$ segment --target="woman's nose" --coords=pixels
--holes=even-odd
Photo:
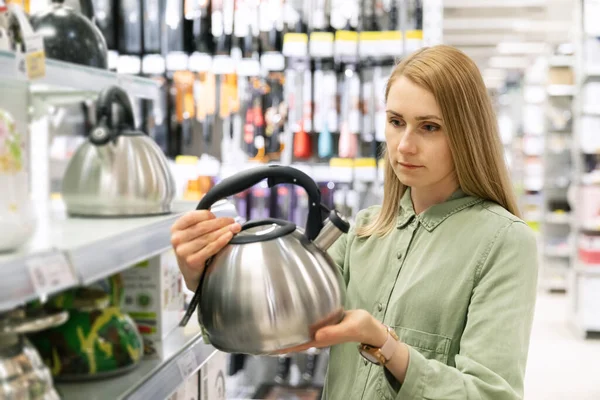
[[[400,139],[397,148],[398,151],[403,154],[415,154],[417,151],[417,147],[414,135],[411,130],[407,129]]]

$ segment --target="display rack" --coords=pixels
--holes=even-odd
[[[90,284],[126,269],[141,261],[166,251],[170,246],[170,227],[183,212],[194,209],[195,204],[177,203],[174,207],[174,213],[163,216],[135,218],[102,219],[68,218],[63,211],[52,211],[39,218],[35,235],[26,247],[15,253],[0,256],[0,312],[8,310],[32,300],[54,294],[73,286]],[[233,217],[237,215],[233,206],[224,202],[214,205],[212,210],[216,215]]]
[[[574,56],[570,54],[555,54],[549,58],[547,78],[547,99],[545,105],[545,131],[543,137],[543,159],[544,183],[542,193],[542,216],[541,223],[542,241],[541,245],[542,255],[542,263],[541,284],[546,290],[563,292],[567,290],[567,284],[568,272],[572,264],[571,255],[571,244],[573,240],[571,229],[571,211],[567,198],[567,192],[572,182],[573,169],[572,164],[572,116],[573,100],[577,91],[573,79]]]
[[[574,169],[574,180],[570,195],[571,203],[575,204],[574,218],[571,219],[571,228],[575,236],[571,246],[572,262],[573,267],[569,275],[569,318],[572,326],[583,338],[593,333],[600,332],[600,263],[591,262],[582,256],[586,238],[600,237],[600,224],[593,211],[598,209],[600,196],[594,194],[595,190],[599,192],[600,179],[594,173],[589,171],[590,167],[585,161],[591,157],[600,158],[600,144],[596,127],[600,120],[600,107],[597,102],[599,94],[596,90],[600,84],[600,43],[598,39],[600,32],[597,26],[598,6],[586,0],[579,0],[577,4],[575,25],[576,29],[576,59],[575,66],[576,88],[580,95],[574,105],[574,121],[572,154]],[[600,249],[591,247],[590,253],[597,254]],[[600,165],[596,162],[595,170],[600,169]]]

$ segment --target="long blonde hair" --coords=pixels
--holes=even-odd
[[[499,135],[496,117],[482,77],[476,64],[466,55],[458,49],[443,44],[434,47],[424,48],[410,55],[395,67],[387,83],[385,95],[386,102],[391,87],[397,78],[404,76],[417,85],[431,92],[440,107],[460,187],[467,194],[497,203],[516,216],[520,215],[503,155],[503,148]],[[384,194],[382,207],[378,215],[365,225],[357,227],[357,236],[364,237],[376,234],[383,236],[391,232],[395,226],[401,200],[406,188],[399,180],[390,164],[386,150],[384,154]]]

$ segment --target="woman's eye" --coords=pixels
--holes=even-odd
[[[424,126],[423,124],[423,129],[428,132],[434,132],[439,130],[439,127],[436,125],[429,124],[425,124]]]
[[[390,119],[389,123],[394,127],[397,128],[402,126],[402,122],[396,119]]]

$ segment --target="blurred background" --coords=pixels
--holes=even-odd
[[[460,48],[478,64],[493,101],[506,156],[524,220],[536,231],[539,243],[539,294],[527,368],[525,400],[600,399],[600,171],[600,0],[0,0],[0,371],[0,399],[319,399],[327,363],[327,350],[279,358],[226,355],[203,343],[195,317],[185,329],[177,325],[192,294],[185,289],[168,239],[168,229],[181,213],[191,209],[213,185],[236,172],[264,164],[291,165],[309,174],[320,186],[324,203],[352,219],[360,209],[381,202],[383,178],[380,154],[384,139],[384,87],[395,62],[418,48],[443,43]],[[243,220],[271,217],[287,219],[303,226],[309,209],[305,191],[285,184],[271,189],[263,182],[232,197],[226,212]],[[102,132],[129,138],[134,144],[104,158],[105,171],[95,172],[94,140],[103,140]],[[114,194],[125,187],[155,202],[127,202]],[[115,86],[125,95],[99,101],[99,92]]]

